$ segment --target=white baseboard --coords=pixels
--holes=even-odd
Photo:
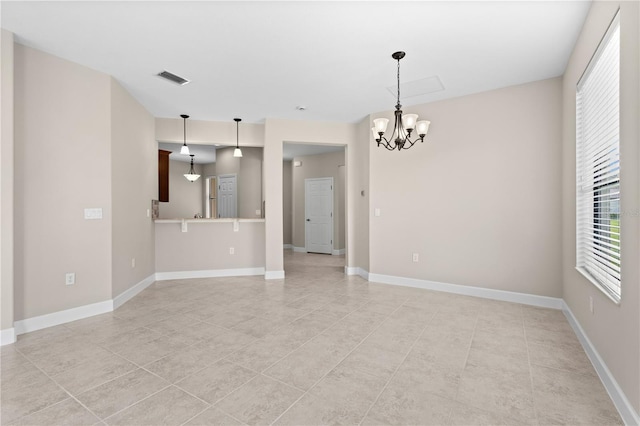
[[[359,270],[358,275],[364,279],[368,281],[370,281],[369,276],[370,278],[370,273],[367,271],[361,268],[359,268]]]
[[[156,281],[155,273],[154,273],[127,290],[126,290],[117,296],[113,299],[113,308],[114,310],[118,308],[141,292]]]
[[[298,247],[292,246],[294,252],[307,253],[306,247]]]
[[[364,279],[368,281],[369,281],[369,272],[359,267],[349,267],[345,266],[345,274],[348,275],[358,275]]]
[[[14,328],[8,328],[10,329],[5,329],[0,331],[0,346],[2,346],[10,344],[15,343],[16,339],[16,335],[15,330]]]
[[[453,284],[417,279],[392,276],[371,273],[367,275],[369,281],[387,284],[405,286],[446,292],[451,293],[478,297],[511,302],[542,307],[557,309],[562,309],[562,299],[550,297],[485,288]]]
[[[283,244],[283,248],[284,250],[293,249],[293,245],[291,244]]]
[[[259,267],[257,268],[225,269],[215,270],[184,271],[162,272],[156,272],[155,277],[156,281],[179,279],[206,278],[242,276],[246,276],[261,275],[265,274],[265,267]]]
[[[359,275],[359,273],[358,273],[360,269],[359,267],[353,267],[345,266],[345,274],[348,275]]]
[[[333,249],[332,251],[332,255],[338,256],[339,255],[344,255],[346,251],[344,248],[342,249]]]
[[[591,342],[568,306],[564,300],[562,302],[562,309],[570,324],[582,345],[587,355],[594,367],[600,379],[617,409],[625,425],[640,425],[640,417],[620,387],[603,360]]]
[[[285,277],[285,271],[283,270],[281,271],[268,271],[264,272],[264,276],[266,280],[275,279],[284,279]]]
[[[70,322],[101,314],[113,311],[113,299],[82,306],[22,320],[14,322],[15,332],[18,335]]]

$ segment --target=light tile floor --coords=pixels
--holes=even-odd
[[[17,343],[1,349],[1,423],[13,425],[99,424],[116,425],[211,425],[266,424],[289,425],[347,424],[379,425],[566,424],[622,424],[620,417],[561,311],[423,290],[370,283],[343,274],[344,257],[285,253],[286,280],[266,281],[259,277],[178,280],[158,282],[114,312],[20,336]]]

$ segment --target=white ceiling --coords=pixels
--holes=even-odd
[[[477,1],[277,2],[142,1],[138,2],[82,1],[58,2],[2,1],[2,27],[15,33],[18,42],[112,75],[155,116],[178,118],[180,114],[188,114],[195,120],[229,120],[239,116],[246,122],[261,123],[266,118],[302,119],[355,122],[371,113],[393,109],[396,101],[387,89],[396,84],[396,63],[390,56],[394,51],[403,50],[408,54],[401,62],[401,82],[408,84],[432,77],[439,78],[445,90],[406,98],[403,103],[408,106],[562,75],[590,4],[584,1]],[[186,86],[179,86],[155,76],[164,69],[191,80]],[[297,111],[299,105],[306,106],[306,111]]]
[[[194,154],[194,164],[208,164],[216,161],[216,146],[210,145],[188,143],[190,154]],[[180,161],[190,163],[191,157],[188,155],[179,154],[182,147],[182,143],[158,142],[158,149],[171,151],[170,160]]]

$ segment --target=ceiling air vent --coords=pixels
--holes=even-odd
[[[157,74],[159,76],[170,81],[180,85],[184,85],[188,83],[190,81],[179,76],[165,70]]]

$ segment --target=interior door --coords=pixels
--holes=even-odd
[[[237,217],[237,177],[234,173],[229,175],[222,175],[218,176],[218,191],[217,196],[218,218],[233,218]]]
[[[305,241],[306,251],[315,253],[332,254],[333,246],[333,177],[315,178],[305,179]]]

